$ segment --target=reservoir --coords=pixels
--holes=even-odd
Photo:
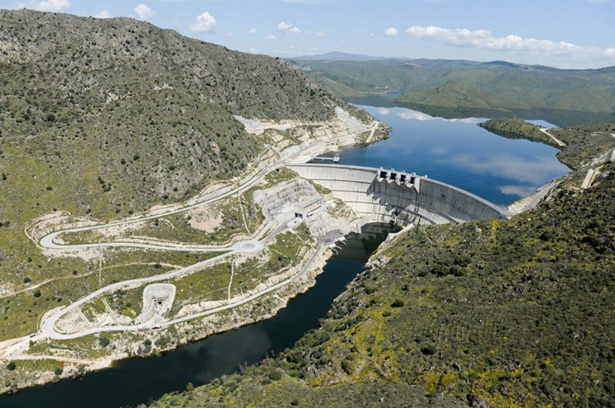
[[[14,395],[0,395],[0,407],[7,408],[43,406],[47,408],[104,408],[135,407],[170,392],[183,391],[188,383],[198,386],[226,374],[237,372],[240,366],[256,363],[271,353],[278,353],[291,346],[308,331],[317,327],[319,319],[324,318],[333,301],[356,275],[365,270],[365,262],[392,229],[388,224],[368,224],[361,234],[350,234],[340,252],[328,261],[315,286],[291,301],[271,319],[207,338],[153,358],[136,358],[120,361],[112,368],[89,374],[79,379],[70,379],[24,390]],[[556,160],[556,148],[523,140],[512,140],[494,135],[476,125],[481,119],[442,119],[401,107],[361,106],[394,129],[387,140],[363,148],[355,147],[342,149],[340,163],[400,170],[425,175],[467,190],[499,205],[504,206],[531,193],[540,186],[567,173],[569,169]]]
[[[532,193],[539,187],[569,172],[568,167],[559,162],[555,156],[559,150],[551,146],[519,139],[508,139],[492,134],[476,124],[488,119],[443,119],[405,108],[358,106],[394,129],[388,139],[366,147],[350,147],[340,150],[340,164],[346,164],[415,172],[455,186],[473,193],[498,205],[505,206]],[[548,123],[540,121],[533,122],[550,128]]]

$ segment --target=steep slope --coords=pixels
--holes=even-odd
[[[38,217],[68,211],[74,216],[87,216],[103,221],[139,214],[157,204],[170,204],[184,200],[214,181],[241,176],[265,149],[263,139],[247,133],[244,127],[234,116],[271,121],[290,119],[307,125],[323,123],[335,118],[338,105],[368,123],[372,118],[348,105],[282,60],[230,51],[223,47],[184,37],[173,31],[160,29],[150,24],[123,18],[105,20],[23,10],[0,12],[0,192],[0,300],[4,306],[0,311],[0,341],[34,332],[41,313],[88,292],[82,281],[90,278],[94,263],[76,259],[50,259],[24,234],[25,226]],[[135,255],[123,254],[124,262],[145,262]],[[31,287],[47,283],[35,298]]]
[[[0,12],[0,45],[1,120],[4,144],[33,149],[31,156],[39,159],[48,155],[49,164],[58,169],[70,154],[77,163],[69,167],[88,178],[87,182],[95,185],[99,176],[110,189],[106,195],[112,202],[122,196],[124,209],[142,210],[143,206],[166,196],[179,199],[207,179],[216,178],[241,169],[258,154],[261,147],[247,135],[231,115],[268,119],[327,120],[333,115],[333,108],[340,103],[327,92],[292,69],[284,61],[232,52],[222,47],[183,37],[176,33],[128,19],[101,20],[26,11]],[[135,192],[134,204],[125,198],[130,190]],[[10,160],[10,147],[6,147],[5,159]],[[75,168],[83,163],[87,168]]]
[[[607,164],[604,175],[593,188],[579,192],[563,192],[551,202],[507,221],[483,221],[410,230],[378,255],[375,268],[357,278],[335,304],[321,328],[306,335],[294,348],[253,368],[182,395],[169,395],[152,406],[311,406],[469,406],[473,407],[612,406],[614,402],[615,362],[615,295],[615,238],[612,193],[615,188],[615,167]]]

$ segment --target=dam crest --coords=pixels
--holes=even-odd
[[[304,164],[287,164],[288,168],[296,172],[302,177],[321,185],[331,191],[333,196],[343,201],[359,215],[365,217],[372,216],[373,221],[395,222],[404,225],[459,223],[477,219],[509,219],[513,214],[486,200],[466,191],[439,181],[412,173],[358,166],[312,163]]]

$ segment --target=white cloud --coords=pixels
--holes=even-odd
[[[257,32],[256,28],[253,28],[249,30],[249,34],[256,34]]]
[[[264,39],[266,40],[273,41],[271,40],[276,40],[276,37],[273,35],[267,35],[269,36],[265,36]]]
[[[281,22],[277,25],[277,29],[279,32],[293,34],[300,34],[301,30],[300,29],[289,22]]]
[[[375,33],[371,33],[370,32],[369,37],[373,37],[372,38],[376,36],[376,34]]]
[[[519,183],[523,183],[527,185],[539,186],[544,184],[545,180],[551,180],[561,175],[564,166],[560,163],[551,157],[527,158],[520,157],[507,153],[489,155],[480,153],[451,155],[446,158],[447,162],[456,167],[478,174],[488,174],[513,180]]]
[[[71,6],[70,0],[43,0],[45,1],[40,1],[32,3],[32,9],[40,11],[45,11],[56,12]]]
[[[615,57],[615,48],[607,48],[609,49],[605,49],[602,53],[603,56],[608,57]]]
[[[146,5],[141,3],[134,8],[134,11],[137,16],[138,19],[146,21],[152,18],[156,15],[156,12],[150,8]]]
[[[325,38],[325,34],[321,32],[317,32],[319,33],[316,33],[316,37],[321,38]]]
[[[196,17],[196,22],[190,25],[190,31],[195,32],[202,32],[211,33],[214,29],[217,24],[216,19],[208,12],[204,12]]]
[[[398,34],[398,29],[393,27],[390,27],[384,31],[384,35],[390,37],[397,36]]]
[[[96,18],[104,19],[111,18],[111,15],[108,9],[104,9],[94,16]]]
[[[469,48],[477,48],[495,51],[520,52],[547,55],[563,55],[579,57],[604,56],[608,57],[615,56],[615,52],[600,49],[596,47],[580,46],[566,42],[556,42],[548,40],[541,40],[530,38],[525,38],[515,35],[510,35],[503,37],[494,36],[491,31],[485,30],[451,29],[431,26],[427,27],[419,26],[414,26],[407,29],[406,33],[415,38],[429,40],[450,46]]]
[[[293,26],[292,23],[280,22],[277,26],[277,30],[281,32],[285,32],[289,30]]]

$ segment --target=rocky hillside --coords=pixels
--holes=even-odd
[[[264,149],[259,137],[248,134],[235,115],[250,119],[271,120],[289,119],[306,124],[326,121],[333,117],[338,106],[368,122],[372,119],[364,112],[359,113],[282,60],[230,51],[223,47],[184,37],[173,31],[160,29],[150,24],[124,18],[105,20],[23,10],[13,11],[2,10],[0,17],[0,300],[4,306],[0,311],[0,341],[34,332],[41,313],[77,296],[75,288],[65,284],[64,290],[42,288],[43,295],[37,299],[28,288],[54,278],[65,279],[87,275],[92,265],[78,260],[48,259],[24,233],[24,226],[37,217],[67,211],[76,216],[91,216],[103,221],[140,213],[156,204],[168,204],[186,199],[213,181],[238,176]]]
[[[357,278],[336,302],[320,328],[306,335],[298,344],[277,358],[264,361],[260,365],[182,395],[168,395],[153,406],[158,407],[236,406],[369,407],[526,407],[549,406],[574,407],[603,407],[615,405],[615,326],[613,322],[615,306],[615,241],[612,195],[615,188],[615,167],[606,165],[601,179],[590,190],[562,192],[551,202],[506,221],[480,221],[410,230],[378,255],[375,268]]]
[[[105,20],[20,10],[0,12],[0,127],[4,156],[0,166],[5,173],[18,173],[24,160],[12,161],[16,156],[25,155],[58,173],[55,188],[59,188],[59,181],[79,176],[84,184],[98,187],[89,192],[85,185],[62,193],[82,198],[81,208],[86,211],[102,190],[108,205],[99,204],[102,208],[91,208],[95,213],[106,212],[117,205],[121,212],[139,211],[156,200],[181,198],[208,179],[222,177],[241,170],[262,148],[246,134],[232,115],[264,119],[328,120],[334,113],[334,107],[343,103],[281,60],[233,52],[223,47],[184,37],[173,31],[159,29],[149,24],[125,18]]]

